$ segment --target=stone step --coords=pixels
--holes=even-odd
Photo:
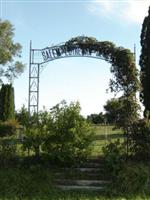
[[[85,168],[104,168],[104,164],[102,163],[91,162],[87,162],[82,164],[78,167]]]
[[[86,160],[86,163],[104,163],[104,158],[100,157],[92,157],[94,158],[90,158]]]
[[[102,180],[100,179],[108,180],[110,179],[109,176],[106,175],[102,173],[92,172],[78,172],[74,173],[62,172],[56,172],[55,173],[54,172],[55,178],[60,179],[60,178],[63,179],[70,179],[74,180],[79,179],[79,180],[83,179],[88,180]]]
[[[98,168],[86,167],[79,167],[77,168],[74,169],[81,172],[101,172],[102,170]]]
[[[101,186],[84,186],[70,185],[57,185],[56,187],[62,190],[68,191],[69,190],[81,190],[84,191],[82,190],[95,191],[101,191],[105,188]]]
[[[55,182],[57,185],[65,185],[63,186],[67,185],[71,185],[84,186],[103,186],[110,183],[110,181],[102,180],[79,180],[65,179],[56,179]]]
[[[103,169],[101,168],[85,167],[78,167],[74,168],[62,168],[58,169],[61,171],[65,171],[70,172],[68,171],[73,172],[99,172],[99,173],[103,171]]]

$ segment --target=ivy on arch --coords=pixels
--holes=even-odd
[[[117,94],[118,92],[122,92],[122,96],[118,99],[123,102],[123,106],[122,110],[123,114],[123,119],[121,119],[120,127],[124,129],[125,133],[129,134],[131,125],[137,120],[139,116],[138,115],[139,105],[137,101],[136,94],[139,89],[138,71],[136,67],[134,54],[128,49],[121,47],[117,47],[114,43],[107,41],[99,41],[92,37],[80,36],[71,39],[65,43],[68,52],[79,49],[81,50],[83,56],[85,55],[89,55],[95,54],[96,56],[101,58],[107,62],[111,64],[110,71],[112,73],[113,77],[114,78],[110,79],[109,86],[111,92],[115,92]]]
[[[71,39],[65,43],[68,52],[78,49],[81,49],[83,57],[85,55],[90,55],[93,53],[97,54],[95,55],[105,60],[109,63],[111,64],[111,66],[110,70],[113,75],[113,79],[110,80],[110,88],[112,92],[116,92],[123,91],[123,95],[127,97],[132,96],[136,93],[139,87],[138,72],[136,68],[134,54],[128,49],[121,47],[117,47],[114,43],[107,41],[99,41],[92,37],[80,36]]]

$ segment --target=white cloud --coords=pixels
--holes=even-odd
[[[145,0],[143,1],[129,1],[128,4],[128,10],[124,11],[125,18],[132,21],[132,22],[141,23],[142,23],[144,18],[148,13],[148,9],[150,5],[150,0]]]
[[[88,6],[88,8],[89,12],[95,15],[102,16],[106,16],[104,17],[108,16],[108,12],[110,14],[113,9],[114,4],[112,2],[108,1],[104,1],[98,2],[92,1]]]
[[[88,8],[89,12],[92,14],[102,17],[112,18],[113,17],[125,20],[129,22],[136,23],[142,23],[144,18],[147,14],[148,12],[148,8],[150,5],[150,0],[102,0],[98,1],[91,1],[91,3],[89,3]]]

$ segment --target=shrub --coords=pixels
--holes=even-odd
[[[5,121],[10,120],[14,120],[15,116],[14,109],[15,109],[14,100],[14,87],[13,89],[12,84],[2,84],[0,91],[0,120]]]
[[[0,178],[1,182],[0,187],[0,199],[8,199],[13,200],[11,199],[17,200],[22,199],[20,200],[43,199],[52,199],[50,198],[46,198],[53,190],[53,177],[51,171],[51,169],[46,169],[43,167],[32,166],[27,169],[26,169],[22,167],[7,168],[9,169],[3,168],[0,172]]]
[[[122,170],[120,170],[116,180],[115,186],[113,189],[117,191],[117,193],[126,194],[130,195],[131,194],[145,194],[149,195],[150,193],[150,189],[149,191],[150,185],[150,165],[145,165],[141,163],[129,163],[123,166]]]
[[[16,156],[17,144],[15,139],[14,141],[11,137],[11,139],[4,139],[0,140],[0,167],[4,167],[9,165],[10,164],[14,163]]]
[[[133,122],[132,128],[132,132],[130,136],[130,149],[133,155],[135,155],[138,159],[143,160],[145,160],[150,159],[150,120],[143,119],[138,121],[134,123]]]
[[[26,128],[25,135],[25,136],[23,140],[23,150],[28,150],[28,154],[31,149],[35,154],[38,157],[40,154],[40,148],[42,144],[44,141],[44,135],[38,127],[37,125],[37,127],[33,126],[34,127],[31,127],[27,129]]]
[[[53,161],[57,161],[60,163],[72,164],[77,162],[85,158],[89,154],[90,150],[89,145],[91,142],[93,138],[93,132],[90,126],[86,121],[80,114],[80,106],[78,102],[76,103],[72,103],[68,106],[65,101],[64,101],[52,108],[50,114],[50,119],[47,128],[47,134],[46,139],[43,145],[43,150],[47,152],[50,156]]]
[[[1,120],[0,125],[0,137],[3,137],[10,136],[14,135],[19,127],[19,124],[14,120],[10,120],[8,121],[2,122]]]
[[[112,178],[116,178],[117,175],[122,168],[123,165],[125,161],[125,153],[124,149],[123,144],[122,145],[118,139],[116,142],[112,143],[109,144],[104,147],[103,146],[103,151],[105,160],[106,168],[105,167],[106,172],[108,172],[111,176]]]

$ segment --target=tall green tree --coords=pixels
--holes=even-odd
[[[139,107],[135,99],[133,102],[133,97],[130,98],[121,97],[119,98],[113,98],[107,101],[106,104],[105,106],[104,104],[104,108],[106,112],[106,118],[108,123],[113,124],[117,127],[119,128],[123,128],[126,132],[127,130],[127,129],[133,122],[137,121],[139,117],[139,113],[137,112],[139,109]]]
[[[21,46],[19,43],[15,43],[13,39],[14,35],[14,28],[12,24],[8,21],[7,20],[3,21],[0,18],[0,80],[1,84],[3,81],[3,77],[7,78],[10,82],[11,81],[23,72],[24,68],[24,66],[21,62],[17,61],[16,62],[16,57],[21,57]]]
[[[29,113],[27,109],[26,110],[25,105],[23,105],[20,110],[15,113],[15,117],[18,122],[23,126],[27,128],[29,125],[32,119],[31,120],[31,116],[29,119]]]
[[[94,124],[104,124],[106,120],[106,119],[105,115],[101,112],[98,114],[92,114],[87,116],[87,121],[88,121]]]
[[[106,103],[106,105],[104,105],[104,108],[106,112],[105,116],[106,114],[107,123],[111,124],[115,124],[120,118],[120,108],[122,107],[122,103],[118,100],[120,99],[111,98],[113,99],[108,100]]]
[[[141,83],[142,87],[140,96],[144,106],[145,106],[145,114],[147,113],[149,116],[150,117],[150,82],[150,9],[149,7],[148,16],[146,16],[143,22],[141,34],[141,47],[142,47],[141,51],[140,62],[141,70],[141,74],[140,79],[141,77]]]
[[[11,84],[7,84],[5,85],[3,84],[0,91],[0,120],[5,121],[9,120],[13,120],[15,118],[15,114],[14,109],[15,111],[14,98],[14,89]]]

